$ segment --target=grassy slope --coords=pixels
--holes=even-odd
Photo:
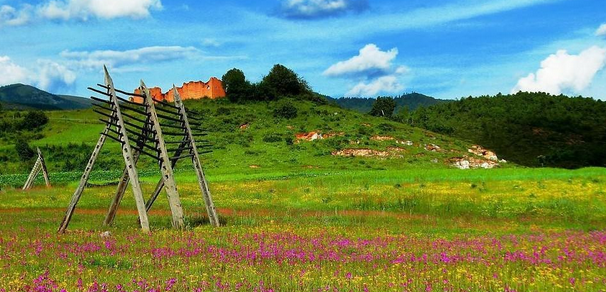
[[[251,173],[267,171],[325,169],[392,169],[415,168],[448,168],[447,158],[463,156],[470,145],[451,138],[383,119],[369,116],[327,105],[319,106],[309,102],[294,102],[298,109],[298,116],[293,119],[275,118],[272,113],[276,103],[232,104],[225,100],[217,101],[199,100],[186,102],[187,107],[203,114],[203,128],[209,131],[208,139],[214,147],[213,153],[204,156],[206,168],[223,173],[237,172]],[[64,170],[65,159],[78,166],[73,171],[83,168],[102,129],[98,115],[89,110],[48,111],[50,122],[43,130],[44,138],[30,143],[43,149],[50,171]],[[389,147],[402,147],[401,157],[375,158],[332,157],[331,152],[345,148],[367,148],[384,151]],[[116,165],[123,165],[118,146],[114,141],[108,141],[100,158],[100,169],[116,169]],[[311,131],[318,131],[322,133],[341,133],[343,135],[319,141],[304,142],[287,145],[287,140],[296,134]],[[374,141],[369,138],[376,135],[390,136],[402,141],[414,141],[414,146],[397,145],[395,141]],[[5,173],[26,172],[28,167],[10,160],[5,165]],[[432,152],[424,149],[425,144],[438,144],[444,151]],[[141,168],[155,168],[155,164],[145,157],[140,164]],[[13,152],[12,145],[5,143],[0,147],[0,154]],[[264,142],[268,136],[279,137],[279,142]],[[74,145],[83,143],[89,148],[76,151]],[[249,124],[249,129],[239,129],[242,124]]]

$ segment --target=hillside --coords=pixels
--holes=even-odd
[[[22,84],[14,84],[0,87],[0,101],[6,109],[34,109],[49,110],[72,109],[80,109],[90,107],[90,100],[83,98],[74,96],[62,95],[55,95],[31,86]]]
[[[426,108],[420,108],[408,117],[408,122],[412,125],[480,144],[493,150],[506,159],[526,166],[543,166],[573,168],[588,166],[606,166],[606,103],[592,98],[557,96],[541,93],[519,93],[514,95],[483,96],[475,98],[465,98],[455,102],[436,105]]]
[[[429,106],[431,105],[449,102],[449,100],[444,100],[438,99],[418,93],[409,93],[393,98],[396,102],[396,108],[395,113],[400,112],[403,108],[408,107],[409,110],[414,110],[422,106]],[[341,107],[357,111],[363,113],[369,113],[376,98],[342,98],[332,99],[329,100],[333,101]]]
[[[201,113],[203,128],[208,130],[208,140],[213,146],[213,152],[204,156],[206,168],[212,171],[224,173],[251,173],[306,169],[318,170],[437,168],[454,168],[453,163],[459,158],[472,155],[467,152],[471,144],[410,126],[380,118],[370,116],[328,105],[320,105],[310,102],[285,99],[273,102],[254,102],[239,104],[223,100],[188,100],[185,105],[195,111]],[[102,128],[97,116],[91,109],[70,111],[47,111],[50,120],[41,133],[43,138],[30,141],[31,146],[40,146],[52,171],[82,171]],[[13,144],[5,140],[0,146],[0,161],[4,161],[4,173],[26,172],[31,165],[16,161]],[[101,154],[97,169],[115,170],[124,164],[117,143],[109,141]],[[297,117],[290,118],[280,117],[284,107],[294,106]],[[140,164],[141,168],[156,169],[155,162],[143,159]],[[477,161],[488,161],[478,156]]]

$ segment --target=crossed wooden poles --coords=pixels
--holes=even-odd
[[[49,187],[51,186],[49,176],[45,162],[44,158],[39,148],[37,148],[37,151],[38,157],[29,175],[27,180],[22,189],[23,190],[27,190],[31,188],[32,188],[36,178],[41,171],[42,171],[46,186]]]
[[[174,176],[173,169],[178,161],[185,158],[191,158],[197,175],[209,218],[210,222],[213,226],[219,226],[218,217],[198,155],[210,152],[198,152],[195,138],[206,134],[192,131],[191,125],[201,126],[199,123],[189,121],[188,115],[177,90],[173,86],[174,94],[174,105],[161,101],[154,100],[145,84],[141,81],[140,94],[128,93],[115,88],[112,79],[104,66],[105,80],[105,85],[98,84],[100,89],[88,88],[93,92],[106,96],[109,100],[91,97],[96,102],[94,111],[104,117],[105,126],[89,160],[79,185],[73,195],[64,218],[58,230],[61,234],[66,230],[91,173],[93,166],[106,139],[109,138],[121,144],[122,153],[125,163],[125,167],[114,197],[103,224],[108,226],[112,224],[129,182],[132,188],[138,212],[141,227],[144,232],[150,232],[148,213],[162,190],[166,191],[172,216],[172,224],[174,228],[180,229],[184,227],[184,216]],[[162,176],[149,200],[145,202],[139,180],[136,164],[141,154],[151,157],[159,163]],[[143,99],[143,103],[136,103],[119,96],[118,93],[128,96],[137,96]],[[160,118],[169,122],[162,125],[174,130],[163,132]],[[165,136],[180,139],[177,141],[165,141]],[[174,149],[167,149],[166,146],[172,144],[179,145]],[[155,102],[159,103],[157,108]]]

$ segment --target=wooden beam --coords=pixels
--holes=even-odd
[[[120,204],[123,198],[128,185],[130,179],[128,175],[128,169],[124,167],[123,173],[119,182],[116,192],[104,221],[104,225],[108,226],[112,225],[115,219],[116,214]],[[145,131],[150,130],[148,129],[149,115],[144,124],[144,128],[141,132],[144,137],[147,137]],[[140,152],[134,149],[134,163],[136,164],[138,161],[140,156]],[[146,139],[141,139],[137,145],[142,149],[142,144],[146,143]],[[146,211],[150,211],[147,208]]]
[[[178,107],[180,112],[182,116],[184,126],[186,130],[186,134],[191,142],[192,149],[191,150],[194,155],[192,157],[192,162],[196,171],[199,183],[205,203],[207,211],[211,225],[216,226],[220,226],[220,224],[214,203],[212,199],[211,193],[208,186],[196,146],[187,115],[187,113],[179,94],[175,86],[173,84],[174,102],[176,107]]]
[[[36,177],[40,171],[40,158],[39,155],[26,181],[22,189],[22,190],[26,190],[31,188]]]
[[[37,150],[38,153],[41,166],[41,168],[43,175],[45,181],[46,187],[51,187],[49,174],[46,166],[44,158],[40,149],[38,147]]]
[[[123,117],[122,118],[120,107],[113,82],[105,66],[104,65],[105,81],[105,85],[109,88],[108,91],[110,95],[110,99],[113,103],[115,110],[117,120],[118,130],[122,135],[119,137],[123,142],[121,146],[123,156],[133,192],[139,216],[141,227],[143,232],[150,232],[149,222],[147,213],[145,209],[145,204],[141,188],[132,150],[130,146],[129,140]]]
[[[155,188],[150,198],[146,203],[146,210],[149,212],[154,203],[162,190],[164,186],[164,179],[162,178],[161,177]],[[181,148],[188,144],[189,142],[185,136],[184,139],[179,143],[181,143],[179,148]],[[179,160],[171,160],[171,166],[174,170],[174,168]],[[178,156],[181,155],[182,151],[176,151],[174,155],[174,156]]]
[[[82,176],[79,184],[72,197],[69,205],[65,215],[62,221],[58,230],[59,233],[64,233],[68,226],[77,204],[87,183],[95,162],[105,142],[106,138],[111,126],[107,123],[90,157],[84,172]],[[112,117],[108,119],[111,121]]]
[[[184,228],[184,216],[178,192],[174,178],[174,174],[169,156],[168,155],[162,133],[161,127],[150,92],[142,80],[140,88],[145,96],[145,102],[147,105],[147,112],[153,128],[156,132],[156,137],[157,141],[156,145],[160,152],[160,166],[164,182],[164,188],[166,191],[172,215],[172,224],[174,228],[180,229]]]

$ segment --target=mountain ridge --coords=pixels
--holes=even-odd
[[[4,107],[9,109],[30,110],[34,109],[41,110],[56,110],[79,109],[89,108],[92,105],[90,100],[82,97],[67,95],[59,95],[50,93],[32,86],[19,83],[1,86],[0,89],[0,102]]]

